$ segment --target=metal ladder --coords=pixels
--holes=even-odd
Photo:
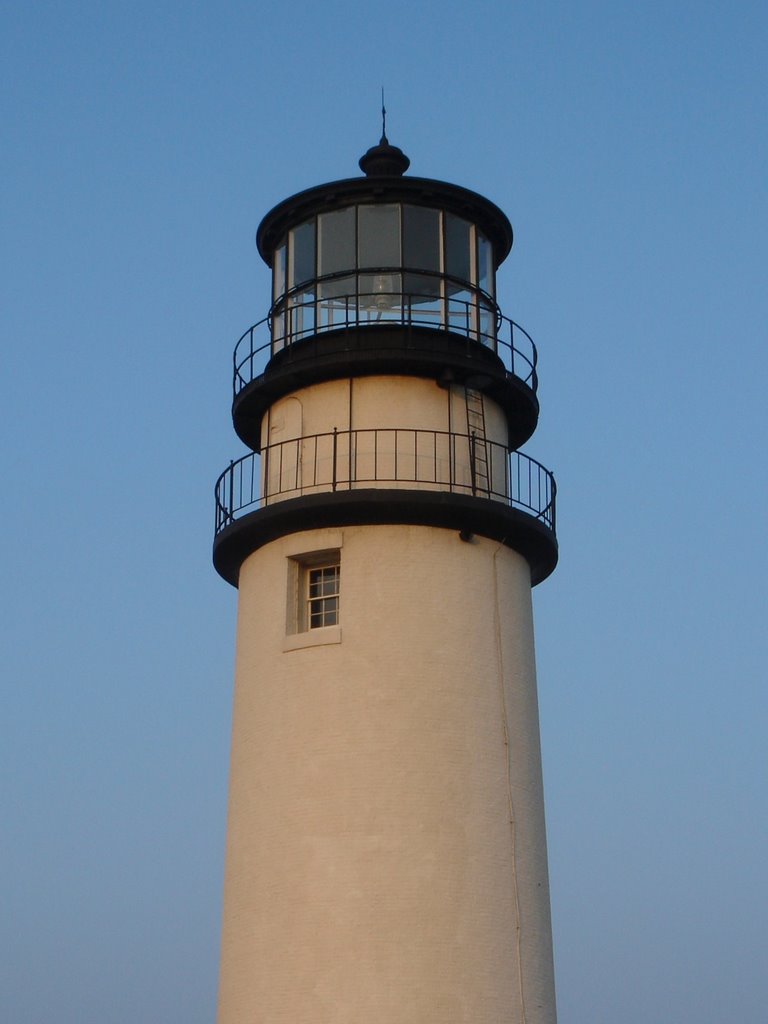
[[[483,395],[480,391],[465,386],[470,463],[473,496],[479,494],[490,498],[490,479],[487,450]]]

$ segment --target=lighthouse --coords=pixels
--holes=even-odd
[[[407,174],[410,159],[385,136],[358,161],[363,174],[310,188],[278,204],[263,219],[257,233],[258,251],[272,273],[272,307],[235,344],[233,414],[234,430],[250,451],[223,471],[216,484],[215,568],[238,592],[237,640],[218,1024],[555,1024],[555,1002],[531,594],[556,566],[555,483],[549,471],[520,449],[535,431],[539,413],[536,348],[528,334],[503,312],[496,295],[495,272],[512,247],[512,227],[498,206],[465,187]]]

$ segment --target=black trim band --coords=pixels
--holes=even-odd
[[[491,499],[445,492],[421,490],[369,489],[329,492],[279,501],[245,515],[222,530],[214,540],[213,559],[215,568],[226,581],[237,587],[241,564],[251,553],[279,537],[310,529],[355,525],[395,524],[426,525],[456,530],[465,538],[474,533],[497,541],[521,553],[530,564],[532,585],[538,584],[552,573],[558,561],[558,546],[554,532],[540,520],[525,511]]]

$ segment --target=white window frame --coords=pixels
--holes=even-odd
[[[309,630],[339,625],[340,599],[340,557],[336,557],[327,563],[305,566],[302,574],[303,600],[302,626]]]

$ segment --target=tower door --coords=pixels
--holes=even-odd
[[[271,408],[264,428],[262,454],[262,495],[264,504],[299,495],[302,489],[302,442],[303,410],[301,402],[297,397],[288,397],[276,403]]]

